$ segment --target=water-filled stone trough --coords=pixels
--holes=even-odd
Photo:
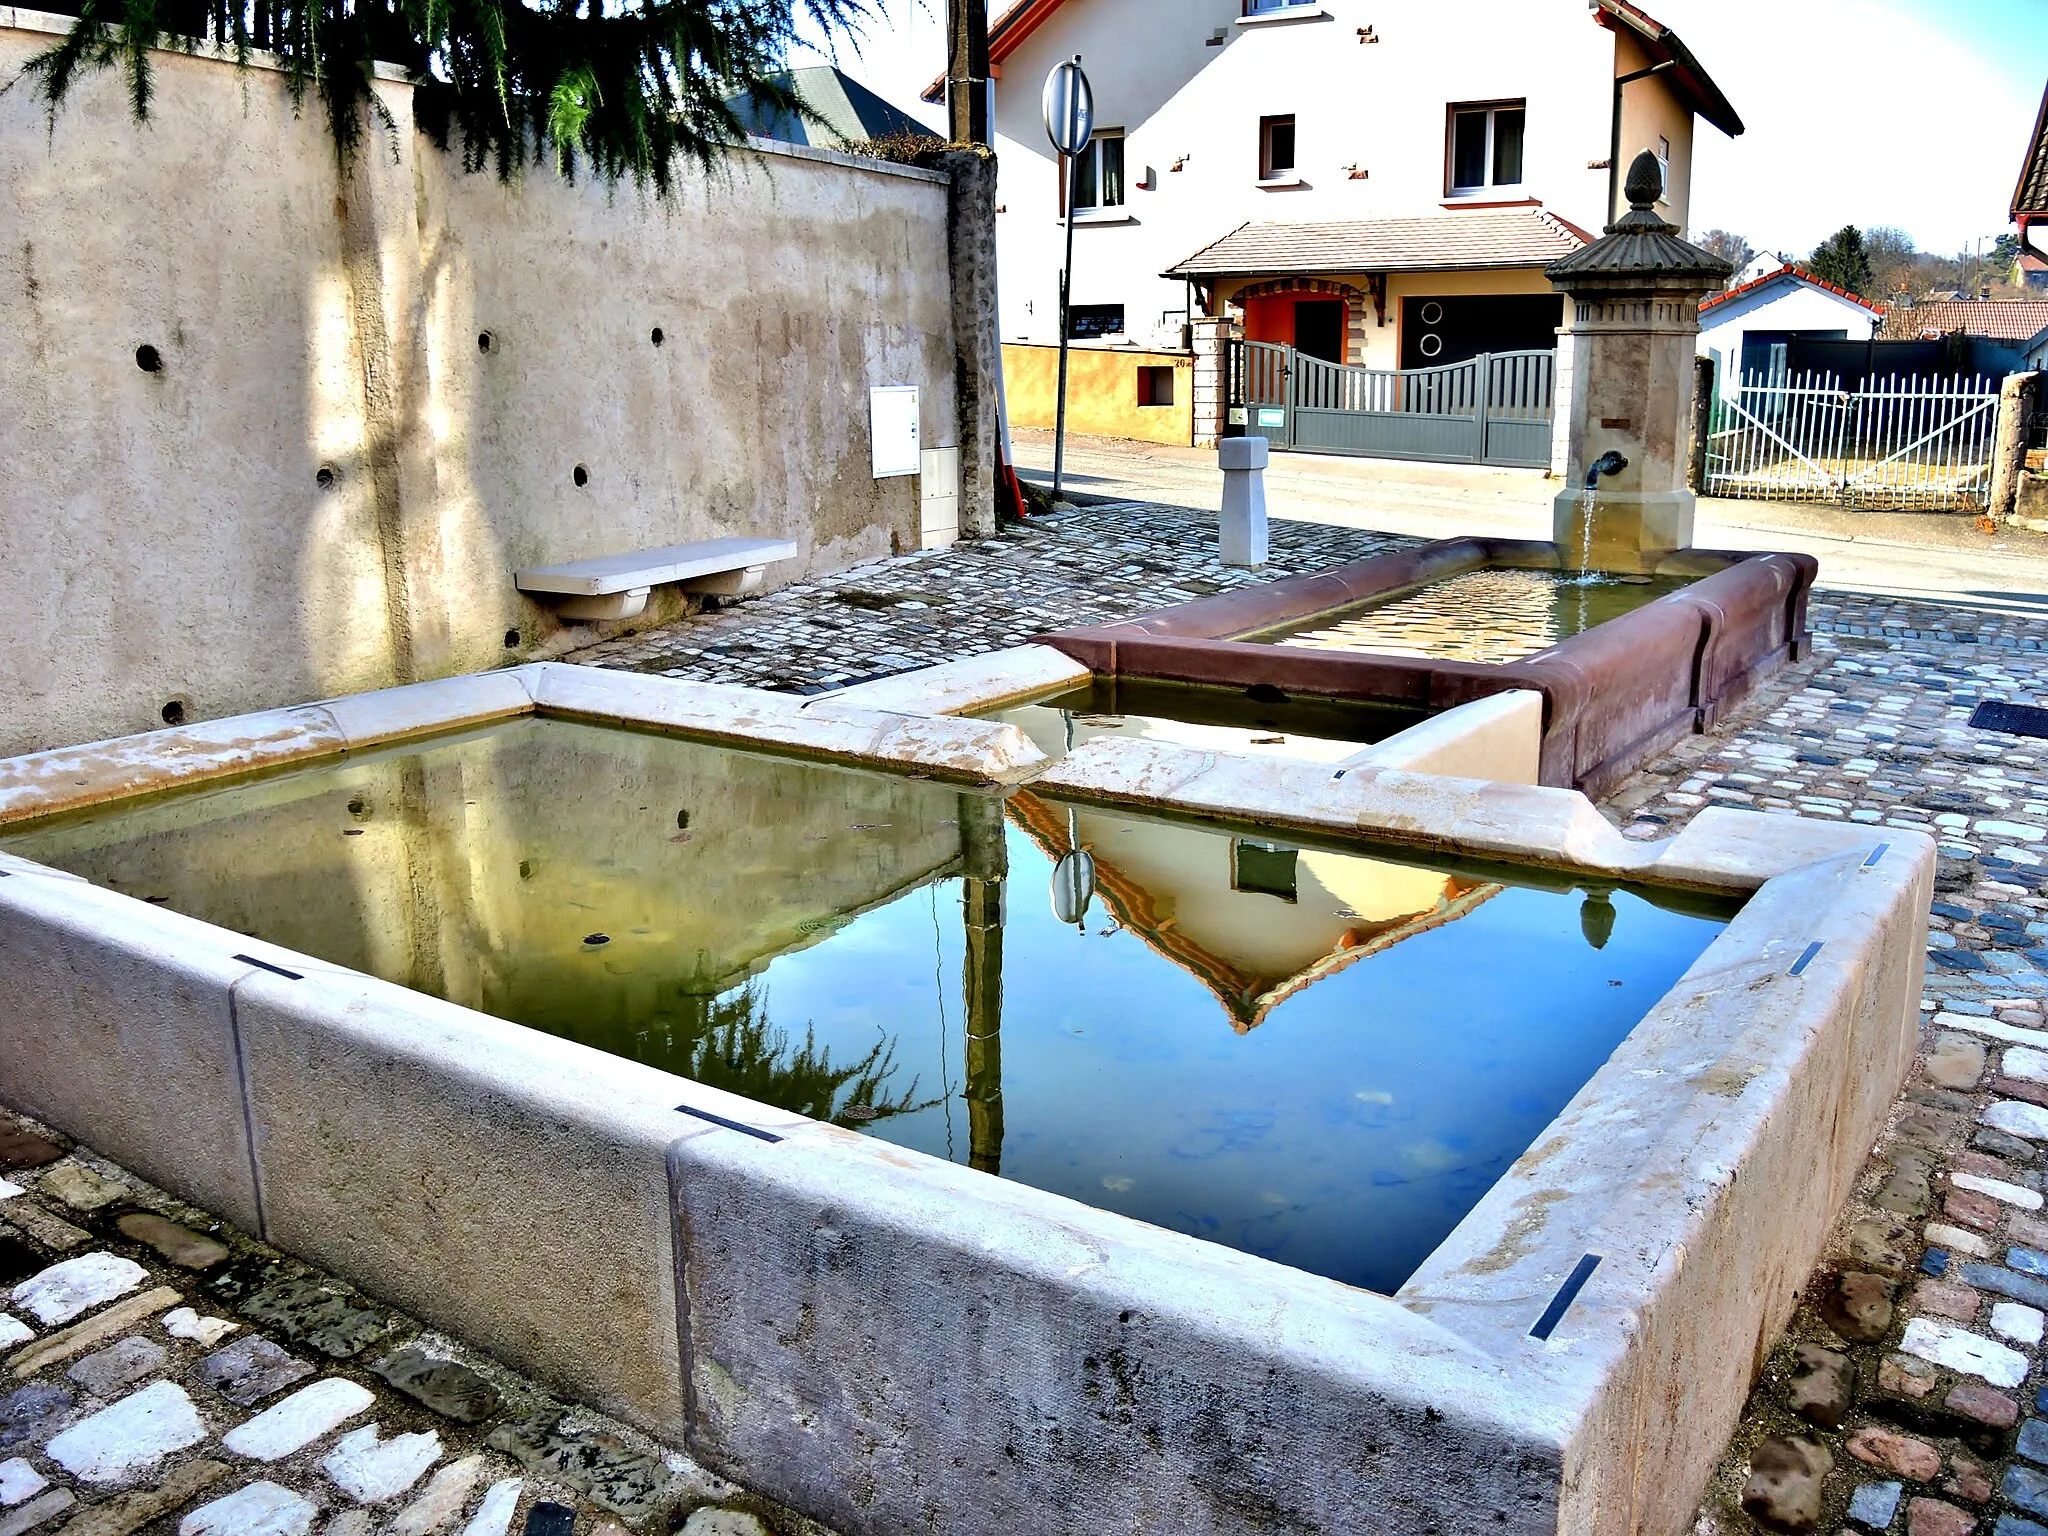
[[[1805,653],[1807,598],[1818,566],[1810,556],[1685,550],[1665,554],[1644,573],[1579,572],[1551,542],[1461,537],[1175,605],[1119,622],[1061,630],[1041,639],[1105,679],[1180,682],[1302,704],[1330,700],[1426,715],[1514,689],[1542,697],[1540,782],[1602,795],[1675,740],[1711,727],[1763,680]]]
[[[1443,716],[1336,759],[1116,732],[1046,744],[996,712],[1088,673],[1041,647],[813,700],[547,664],[0,762],[0,1096],[197,1203],[847,1532],[1116,1530],[1139,1532],[1678,1532],[1912,1058],[1933,845],[1921,835],[1711,809],[1665,843],[1626,841],[1575,791],[1411,771],[1447,750]]]

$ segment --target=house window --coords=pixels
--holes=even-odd
[[[1519,101],[1493,104],[1456,104],[1450,110],[1449,192],[1457,194],[1499,189],[1518,190],[1523,182],[1525,103]]]
[[[1260,180],[1274,180],[1292,173],[1296,163],[1296,121],[1294,115],[1266,116],[1260,119]]]
[[[1143,365],[1137,368],[1137,404],[1141,407],[1171,407],[1174,403],[1174,368],[1170,365]]]
[[[1074,205],[1077,212],[1120,207],[1125,204],[1124,137],[1121,129],[1098,130],[1079,157],[1074,169]]]
[[[1085,339],[1118,334],[1124,331],[1124,306],[1120,304],[1074,304],[1069,307],[1068,334],[1070,339]]]
[[[1243,0],[1242,14],[1249,16],[1270,14],[1317,3],[1317,0]]]
[[[1298,900],[1297,853],[1295,849],[1244,839],[1236,839],[1233,843],[1232,890],[1271,896],[1290,903]]]
[[[1668,137],[1659,136],[1656,156],[1660,171],[1663,191],[1658,200],[1662,204],[1668,204],[1668,195],[1671,179],[1671,144]]]

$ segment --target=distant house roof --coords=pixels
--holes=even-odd
[[[1655,63],[1671,63],[1668,79],[1686,105],[1730,136],[1743,134],[1745,126],[1723,93],[1675,33],[1626,0],[1590,0],[1596,22],[1610,29],[1625,27],[1638,38]],[[999,66],[1060,8],[1065,0],[1017,0],[992,23],[989,34],[991,66]],[[922,94],[922,100],[933,103],[943,98],[946,80],[943,73]]]
[[[1880,319],[1885,313],[1885,309],[1845,289],[1821,279],[1790,264],[1785,264],[1773,271],[1729,289],[1702,302],[1700,306],[1702,314],[1771,285],[1788,281],[1806,285],[1839,297],[1866,310]]]
[[[793,90],[817,117],[813,121],[761,102],[747,93],[726,100],[751,135],[798,145],[835,148],[906,134],[938,138],[932,130],[832,66],[814,66],[787,71],[773,77]]]
[[[2016,261],[2017,270],[2027,273],[2048,273],[2048,260],[2030,251],[2022,251]]]
[[[1909,339],[1958,333],[2012,342],[2027,342],[2048,325],[2048,300],[1984,300],[1928,303],[1895,309],[1887,317],[1880,339]]]
[[[2033,223],[2048,223],[2048,90],[2044,95],[2010,211],[2013,221],[2024,226]]]
[[[1421,217],[1320,223],[1247,223],[1167,270],[1166,277],[1206,277],[1527,267],[1548,265],[1590,243],[1585,232],[1536,207],[1451,213]]]

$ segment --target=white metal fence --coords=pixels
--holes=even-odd
[[[2000,391],[2000,381],[1986,377],[1963,379],[1892,378],[1866,381],[1858,390],[1844,390],[1834,375],[1751,376],[1733,393],[1716,400],[1711,414],[1704,489],[1715,496],[1834,502],[1852,506],[1898,509],[1983,508],[1987,504]]]

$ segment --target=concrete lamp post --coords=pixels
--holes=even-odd
[[[1599,240],[1547,267],[1546,276],[1571,301],[1573,357],[1569,400],[1564,401],[1570,446],[1565,485],[1554,505],[1554,538],[1563,556],[1603,571],[1650,572],[1666,554],[1692,545],[1696,498],[1686,483],[1699,303],[1734,271],[1730,262],[1686,241],[1655,209],[1664,191],[1661,167],[1652,152],[1637,155],[1624,186],[1632,207]],[[1625,461],[1588,492],[1588,473],[1611,454]]]

